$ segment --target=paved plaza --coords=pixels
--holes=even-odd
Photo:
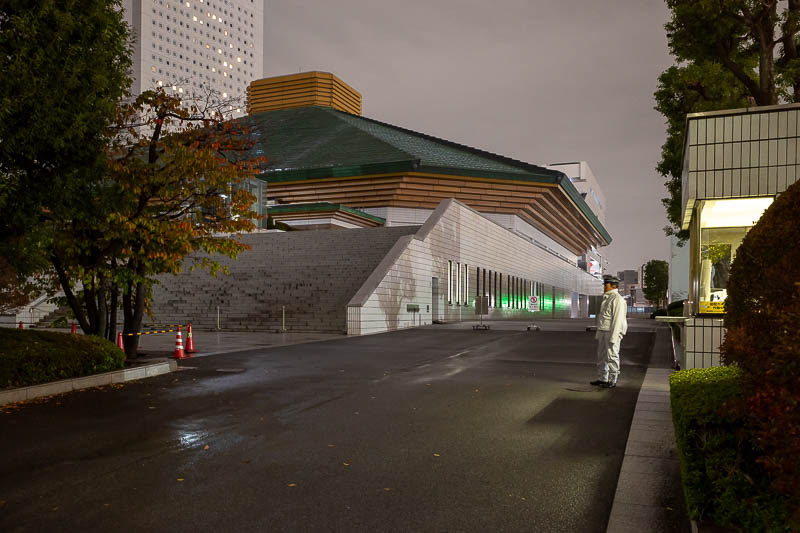
[[[440,325],[365,337],[193,331],[197,356],[180,361],[177,372],[138,381],[86,390],[12,406],[0,412],[0,528],[4,531],[142,531],[175,529],[197,531],[634,531],[689,531],[670,439],[648,443],[666,425],[664,381],[669,371],[658,328],[652,321],[634,320],[622,347],[623,371],[618,388],[606,391],[587,385],[594,377],[594,340],[587,321],[541,321],[541,331],[529,331],[522,322],[493,322],[489,331],[473,331],[469,323]],[[142,338],[142,363],[169,354],[175,338],[165,335]]]

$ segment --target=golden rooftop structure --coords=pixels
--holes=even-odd
[[[266,78],[251,82],[247,89],[247,110],[248,114],[302,107],[315,106],[327,107],[357,115],[362,115],[362,95],[333,74],[319,71],[311,71],[303,73]]]

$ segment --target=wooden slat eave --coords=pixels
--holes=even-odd
[[[577,206],[555,188],[541,184],[511,183],[500,180],[489,181],[459,177],[411,173],[365,176],[326,178],[305,181],[279,182],[268,187],[268,197],[287,203],[326,201],[356,207],[381,207],[386,206],[433,209],[445,198],[454,198],[479,211],[489,213],[517,214],[525,218],[540,230],[578,255],[584,254],[591,244],[600,244],[597,233],[582,213],[576,213]],[[493,186],[485,187],[490,181]]]
[[[572,208],[583,221],[586,226],[591,229],[589,230],[594,236],[593,240],[596,240],[602,247],[611,243],[605,241],[605,239],[594,226],[587,216],[583,213],[565,191],[559,189],[561,193],[560,196],[561,201],[566,203],[572,207]]]
[[[580,241],[573,236],[567,234],[548,216],[549,214],[532,205],[522,212],[523,218],[527,218],[530,223],[532,220],[532,225],[577,255],[583,254],[583,247]]]
[[[584,221],[574,216],[569,207],[558,204],[554,201],[552,194],[546,196],[541,199],[540,204],[546,212],[550,213],[552,218],[562,220],[564,226],[568,226],[572,233],[580,237],[582,241],[588,242],[592,240],[591,235],[588,231]]]
[[[593,244],[597,247],[608,244],[599,234],[587,217],[583,214],[571,200],[563,191],[559,194],[554,192],[554,194],[550,195],[549,201],[557,203],[563,210],[569,218],[579,229],[579,233],[583,235],[587,243]]]

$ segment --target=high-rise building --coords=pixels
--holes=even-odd
[[[134,79],[131,90],[136,94],[153,87],[164,86],[183,93],[202,92],[203,88],[212,88],[224,98],[242,98],[240,115],[244,113],[246,89],[249,83],[263,76],[263,0],[123,0],[125,18],[132,28],[134,35],[132,75]]]

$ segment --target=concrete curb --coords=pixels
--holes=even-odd
[[[168,373],[177,370],[177,361],[165,359],[154,363],[88,376],[64,380],[26,387],[21,387],[0,392],[0,406],[12,403],[30,400],[41,397],[54,395],[92,387],[96,387],[146,378]]]
[[[613,504],[606,532],[613,533],[674,530],[670,523],[674,518],[669,516],[671,509],[667,503],[670,499],[669,492],[673,489],[667,481],[680,468],[671,413],[669,390],[669,376],[673,370],[652,367],[647,370],[636,404]]]

